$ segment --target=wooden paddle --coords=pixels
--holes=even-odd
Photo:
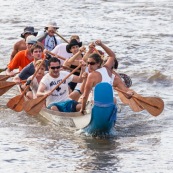
[[[0,81],[4,81],[11,77],[12,76],[6,75],[0,75]]]
[[[62,37],[59,33],[55,32],[56,36],[57,35],[63,40],[67,43],[69,43],[66,39]]]
[[[127,105],[129,105],[130,108],[135,112],[139,112],[145,109],[140,105],[137,103],[136,102],[133,98],[129,99],[126,98],[122,92],[117,91],[118,93],[118,95],[120,99],[122,102],[123,103]]]
[[[6,68],[2,69],[0,69],[0,73],[6,70]]]
[[[75,72],[83,65],[81,64],[77,67],[62,80],[59,84],[54,87],[55,88],[51,90],[50,93],[43,96],[39,97],[38,98],[26,101],[26,105],[25,103],[24,108],[25,112],[29,114],[30,115],[37,115],[40,111],[44,104],[47,97],[52,94],[52,92],[58,88],[63,82]]]
[[[20,72],[18,72],[13,75],[0,75],[0,81],[4,81],[11,77],[13,77],[17,74]]]
[[[101,55],[99,51],[94,47],[94,51],[103,59],[104,59],[104,55]]]
[[[66,58],[62,57],[51,52],[47,50],[44,52],[47,53],[53,56],[58,58],[59,59],[66,60]]]
[[[134,93],[136,94],[132,95],[132,97],[137,104],[145,109],[152,115],[155,116],[157,116],[163,111],[164,107],[164,103],[162,99],[158,97],[142,97],[141,95]],[[121,92],[125,94],[128,94],[122,90],[121,90],[117,88],[115,88],[116,90]]]
[[[15,85],[18,83],[7,81],[0,81],[0,96],[7,92],[7,91]],[[21,83],[26,82],[26,80],[22,80],[24,81],[21,81]]]
[[[23,110],[23,108],[25,100],[24,98],[25,94],[28,90],[30,86],[30,85],[31,84],[27,85],[22,93],[23,94],[21,94],[17,96],[16,96],[8,101],[7,106],[9,108],[17,112],[19,112]],[[46,57],[44,57],[43,61],[42,61],[37,69],[33,75],[31,79],[31,83],[32,82],[39,70],[44,62],[44,61]]]

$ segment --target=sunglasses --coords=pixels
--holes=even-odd
[[[95,62],[87,62],[88,65],[95,65],[97,63]]]
[[[62,68],[61,67],[61,66],[58,66],[54,67],[49,67],[53,70]]]

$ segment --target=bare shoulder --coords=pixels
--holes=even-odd
[[[97,82],[101,81],[101,74],[99,72],[95,71],[94,71],[90,73],[89,72],[88,78],[89,80],[93,80],[93,81]]]
[[[23,39],[21,40],[20,40],[14,44],[14,47],[18,49],[18,51],[23,50],[27,49],[26,48],[26,44],[24,39]]]

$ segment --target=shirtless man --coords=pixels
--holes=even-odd
[[[11,54],[10,61],[13,59],[17,52],[22,51],[20,50],[25,50],[27,49],[26,45],[26,41],[25,43],[27,37],[30,35],[32,35],[36,36],[37,34],[37,32],[34,32],[34,27],[30,26],[27,27],[26,28],[25,26],[24,31],[21,35],[21,37],[24,39],[20,40],[14,44],[12,53]]]

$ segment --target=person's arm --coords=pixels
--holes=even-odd
[[[122,90],[126,92],[128,94],[122,94],[128,99],[130,99],[134,93],[134,91],[126,87],[120,76],[117,74],[116,73],[114,79],[113,83],[113,87],[116,88],[117,86],[117,88]]]
[[[13,71],[15,69],[19,68],[20,59],[24,57],[21,57],[19,51],[12,60],[12,62],[11,60],[7,67],[6,72],[7,75],[11,75],[11,76],[15,74]]]
[[[114,62],[116,58],[115,53],[108,47],[99,40],[98,40],[94,43],[97,45],[98,45],[103,48],[106,53],[107,53],[109,57],[104,65],[105,66],[109,69],[111,70],[114,64]]]
[[[83,79],[82,80],[82,75],[85,71],[86,67],[86,64],[84,63],[81,68],[80,75],[79,76],[75,75],[73,77],[72,82],[77,83],[81,83]],[[82,61],[81,63],[83,63]]]
[[[15,77],[14,75],[13,81],[16,83],[20,83],[21,80],[18,73]]]
[[[88,47],[89,49],[88,50],[84,55],[82,59],[82,60],[86,62],[88,58],[90,55],[90,53],[91,55],[95,47],[95,45],[92,41],[92,43],[90,43]]]
[[[15,43],[13,47],[13,50],[11,54],[10,61],[12,60],[18,51],[18,43]]]
[[[81,57],[82,52],[83,52],[87,49],[83,46],[81,47],[80,47],[78,52],[66,61],[71,64],[76,60],[76,57],[77,59],[80,55]]]
[[[45,84],[41,82],[40,82],[38,87],[37,94],[36,92],[37,97],[44,96],[44,95],[49,93],[51,91],[46,91],[46,87],[47,88]]]
[[[84,91],[82,99],[82,103],[80,112],[84,114],[84,111],[86,107],[86,105],[88,98],[93,86],[94,86],[95,76],[93,73],[90,73],[87,78],[86,83],[84,89]]]
[[[14,76],[12,75],[16,74],[12,71],[7,67],[6,71],[6,75]]]
[[[80,92],[83,93],[84,91],[84,90],[86,83],[88,75],[87,71],[86,73],[85,71],[82,75],[83,80],[80,88]]]

